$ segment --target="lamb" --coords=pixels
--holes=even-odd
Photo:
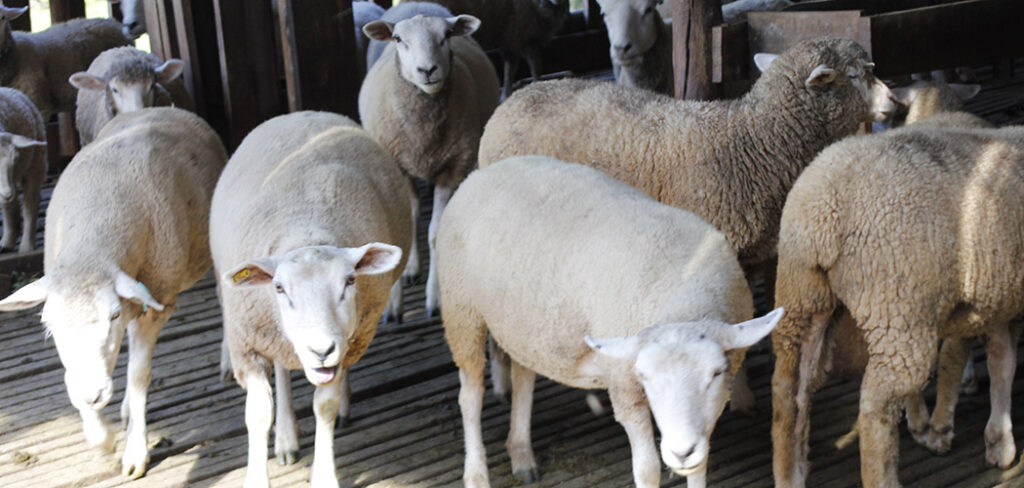
[[[448,9],[436,3],[421,1],[407,1],[395,5],[385,11],[380,20],[393,24],[420,15],[428,17],[438,17],[447,18],[455,16]],[[391,43],[390,39],[380,40],[370,39],[367,49],[367,69],[371,68]]]
[[[616,82],[623,85],[647,89],[670,96],[674,95],[674,74],[672,56],[672,38],[671,25],[666,24],[656,9],[659,0],[600,0],[599,3],[608,33],[611,61]]]
[[[355,32],[355,39],[357,58],[357,68],[360,79],[365,76],[367,68],[367,50],[370,41],[361,28],[372,21],[379,19],[384,15],[385,11],[382,7],[371,1],[354,1],[352,4],[353,20]]]
[[[192,102],[180,76],[185,66],[181,60],[171,59],[164,62],[154,55],[129,46],[106,50],[94,59],[88,70],[75,73],[68,80],[78,91],[75,115],[80,141],[83,145],[92,141],[103,126],[119,113],[129,112],[152,106],[166,106],[171,105],[193,111]]]
[[[0,241],[0,249],[13,249],[19,236],[17,208],[19,193],[21,197],[21,241],[17,251],[24,253],[34,249],[41,190],[46,171],[46,138],[44,122],[39,112],[25,94],[12,88],[0,87],[0,207],[3,217],[3,235]]]
[[[773,381],[773,441],[775,486],[804,486],[807,473],[809,398],[829,319],[840,304],[849,310],[868,352],[860,398],[859,426],[862,482],[865,487],[898,486],[898,416],[901,403],[909,400],[908,419],[915,437],[952,438],[952,407],[957,400],[945,398],[963,367],[962,338],[986,333],[991,380],[992,415],[985,430],[986,461],[1006,469],[1017,457],[1010,422],[1010,396],[1019,328],[1006,325],[1024,309],[1024,273],[1017,266],[1024,256],[1024,129],[951,129],[924,125],[903,128],[872,136],[847,139],[825,149],[795,182],[782,213],[776,300],[789,311],[771,338],[777,359]],[[914,405],[934,363],[940,338],[954,338],[942,350],[940,371],[939,398],[930,426]]]
[[[101,413],[114,389],[111,377],[123,335],[127,328],[129,352],[126,393],[121,408],[122,418],[128,418],[125,450],[121,460],[123,475],[135,479],[145,474],[149,458],[146,436],[146,396],[151,374],[151,360],[157,335],[173,312],[177,295],[200,279],[211,266],[207,241],[208,218],[214,183],[228,156],[214,131],[198,117],[186,111],[172,108],[152,108],[115,117],[92,144],[83,148],[63,172],[50,201],[45,229],[44,276],[0,301],[0,312],[30,308],[45,301],[41,318],[55,342],[66,370],[65,381],[72,405],[79,409],[87,442],[110,452],[116,439]]]
[[[894,117],[894,123],[903,125],[924,124],[935,127],[961,127],[992,128],[992,124],[976,115],[960,111],[966,101],[976,96],[980,89],[980,84],[951,84],[919,81],[905,87],[891,89],[894,99],[901,104]]]
[[[348,414],[347,369],[363,355],[371,341],[393,285],[397,290],[391,295],[400,299],[399,277],[411,239],[412,220],[407,207],[409,185],[394,160],[359,126],[343,116],[324,112],[297,112],[265,121],[245,138],[228,163],[214,194],[210,222],[210,241],[223,311],[225,334],[236,381],[246,390],[246,424],[249,435],[249,453],[245,487],[268,487],[267,436],[274,415],[269,374],[273,368],[277,401],[275,452],[280,463],[294,463],[299,456],[298,427],[292,406],[289,370],[301,369],[316,388],[313,401],[316,429],[311,479],[313,487],[337,486],[333,452],[335,416]]]
[[[526,58],[533,82],[539,81],[542,49],[548,45],[556,32],[561,29],[569,14],[569,0],[436,0],[456,14],[470,14],[482,20],[482,28],[473,36],[486,49],[497,48],[502,55],[504,71],[501,97],[505,100],[512,92],[512,82],[518,71],[520,58]]]
[[[642,488],[658,487],[660,470],[651,421],[652,412],[661,433],[661,458],[674,472],[687,477],[687,486],[703,488],[712,428],[727,402],[733,375],[738,371],[745,349],[770,333],[783,311],[752,320],[753,301],[735,254],[722,234],[694,214],[655,202],[642,192],[593,169],[540,156],[513,157],[471,174],[453,197],[442,221],[437,241],[446,338],[459,371],[461,387],[459,398],[466,440],[464,483],[469,488],[489,487],[481,424],[486,339],[488,332],[512,360],[513,387],[510,434],[506,443],[515,477],[527,483],[539,477],[530,442],[530,413],[535,373],[574,387],[608,389],[616,418],[630,437],[635,485]]]
[[[663,203],[693,211],[725,234],[746,270],[756,269],[774,257],[782,206],[793,181],[820,150],[835,141],[854,133],[870,113],[882,121],[894,107],[888,96],[888,89],[870,73],[872,66],[864,49],[853,41],[828,37],[802,41],[781,55],[758,54],[754,59],[764,73],[742,99],[705,102],[683,101],[611,84],[580,80],[558,80],[536,83],[516,93],[497,109],[485,128],[479,151],[480,168],[511,155],[541,154],[589,165],[640,188]]]
[[[93,59],[102,52],[113,47],[128,45],[130,41],[121,33],[120,24],[110,19],[76,19],[54,25],[47,29],[36,33],[12,32],[10,22],[25,13],[28,7],[12,8],[0,5],[0,60],[0,85],[15,88],[25,93],[36,106],[46,121],[56,112],[70,112],[74,110],[76,99],[76,90],[67,81],[73,73],[85,70]]]
[[[476,165],[478,145],[484,126],[498,102],[498,82],[494,68],[477,43],[467,36],[479,28],[480,20],[468,15],[446,18],[418,16],[392,24],[383,20],[370,23],[364,29],[371,38],[378,41],[391,40],[379,63],[374,64],[365,78],[359,94],[359,113],[365,128],[393,156],[408,175],[435,184],[432,216],[429,227],[430,262],[426,290],[426,307],[429,315],[437,310],[439,296],[434,243],[438,224],[445,206],[453,191]],[[418,214],[418,199],[412,201],[414,216]]]

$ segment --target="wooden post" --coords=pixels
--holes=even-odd
[[[80,18],[85,17],[85,4],[84,0],[50,0],[51,18],[52,23],[57,23],[66,21],[75,18]]]
[[[713,71],[712,50],[712,27],[722,23],[721,0],[673,0],[673,65],[675,73],[676,97],[691,100],[710,100],[718,97],[721,88],[712,82]]]
[[[13,30],[20,31],[31,31],[31,18],[30,20],[31,9],[24,14],[10,23]],[[9,8],[17,8],[29,6],[29,0],[6,0],[2,3]]]
[[[358,119],[357,97],[361,81],[357,76],[354,31],[351,0],[278,0],[278,9],[288,104],[290,111],[305,110],[324,110],[340,113]]]
[[[164,60],[178,56],[177,35],[173,10],[172,0],[144,0],[145,21],[150,40],[152,53]]]

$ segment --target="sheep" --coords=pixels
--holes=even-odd
[[[438,17],[447,18],[455,16],[448,9],[435,3],[422,1],[409,1],[395,5],[390,8],[381,16],[380,20],[393,24],[420,15],[428,17]],[[380,40],[370,39],[367,50],[367,69],[371,68],[381,56],[387,46],[391,44],[390,39]]]
[[[371,1],[354,1],[352,4],[353,20],[355,32],[355,39],[357,58],[357,68],[360,80],[364,77],[367,69],[367,51],[370,40],[365,34],[362,29],[367,23],[381,18],[385,11],[382,7]]]
[[[439,295],[436,268],[435,235],[444,208],[453,191],[476,165],[478,144],[484,125],[498,104],[498,82],[495,69],[476,42],[467,36],[479,28],[480,20],[468,15],[446,18],[418,16],[392,24],[382,20],[369,23],[364,29],[370,38],[378,41],[391,40],[379,63],[373,65],[363,83],[359,95],[359,113],[365,129],[393,155],[407,175],[435,184],[432,215],[428,229],[430,258],[426,288],[426,307],[429,315],[437,310]],[[413,215],[418,214],[418,200],[413,198]]]
[[[872,65],[862,47],[850,40],[824,37],[800,42],[781,55],[757,54],[755,61],[764,73],[742,99],[706,102],[680,101],[644,90],[635,90],[607,83],[579,80],[558,80],[536,83],[516,93],[500,106],[488,122],[480,142],[479,161],[480,168],[511,155],[541,154],[593,166],[642,189],[659,201],[692,211],[725,233],[746,270],[756,269],[773,259],[781,209],[792,182],[819,151],[831,143],[855,132],[870,113],[882,121],[894,107],[888,96],[888,89],[870,73]]]
[[[17,251],[24,253],[34,249],[41,190],[47,167],[45,150],[46,138],[44,122],[39,112],[25,94],[13,88],[0,87],[0,207],[3,217],[3,234],[0,245],[3,250],[13,249],[19,236],[17,208],[19,193],[21,197],[21,241]]]
[[[486,49],[497,48],[501,53],[504,68],[501,98],[505,100],[512,92],[512,81],[518,71],[520,58],[526,58],[533,82],[539,81],[541,60],[541,50],[548,45],[556,32],[561,29],[569,14],[569,0],[435,0],[456,14],[470,14],[482,20],[482,28],[473,36]]]
[[[145,2],[141,0],[120,0],[122,17],[122,31],[125,36],[131,39],[135,39],[139,37],[147,31],[145,10],[144,6]]]
[[[121,33],[120,24],[110,19],[76,19],[53,25],[46,30],[35,33],[13,32],[9,23],[27,11],[29,7],[13,8],[0,5],[0,72],[0,85],[12,87],[25,93],[38,109],[46,121],[56,112],[69,112],[74,110],[76,99],[76,90],[67,81],[72,74],[86,69],[91,61],[104,50],[114,47],[128,45],[130,41]]]
[[[976,96],[980,89],[980,84],[951,84],[919,81],[905,87],[891,89],[893,97],[900,105],[894,117],[894,124],[910,125],[915,124],[926,124],[930,126],[992,128],[992,124],[976,115],[960,111],[966,101]]]
[[[1024,129],[950,129],[924,126],[903,128],[872,136],[850,138],[828,147],[808,166],[793,186],[783,210],[780,231],[777,300],[788,312],[771,338],[776,359],[772,383],[774,475],[778,487],[804,486],[807,473],[809,397],[829,318],[840,304],[850,311],[867,351],[857,424],[860,435],[861,474],[864,487],[898,486],[898,418],[900,402],[919,400],[919,391],[934,364],[940,339],[987,334],[993,412],[985,431],[987,462],[1005,468],[1017,457],[1010,422],[1010,394],[1019,328],[1005,325],[1024,309],[1024,273],[1017,266],[1024,256],[1024,144]],[[944,346],[940,364],[956,366],[940,368],[939,397],[931,425],[910,421],[910,431],[932,437],[952,437],[952,402],[943,399],[943,373],[954,382],[963,368],[963,351],[947,351]],[[964,341],[946,342],[952,348]]]
[[[616,83],[647,89],[670,96],[674,95],[674,72],[672,62],[672,38],[671,25],[665,23],[655,7],[659,0],[600,0],[599,3],[608,33],[611,60]]]
[[[277,403],[275,452],[280,463],[294,463],[299,456],[298,429],[292,406],[289,370],[301,369],[316,388],[314,395],[316,429],[311,479],[313,487],[337,486],[333,450],[333,429],[339,410],[346,416],[349,398],[347,369],[363,355],[374,335],[390,289],[397,288],[391,297],[400,299],[401,288],[398,279],[410,245],[412,224],[407,205],[409,186],[396,163],[364,130],[344,116],[323,112],[297,112],[265,121],[246,137],[231,158],[214,192],[210,223],[210,242],[223,312],[225,334],[236,381],[247,390],[245,412],[250,444],[245,487],[267,486],[267,434],[274,416],[269,373],[274,370]]]
[[[539,478],[530,442],[530,413],[535,373],[576,388],[608,389],[616,418],[630,437],[635,485],[642,488],[658,487],[660,470],[651,421],[652,412],[661,433],[661,458],[674,472],[687,477],[687,486],[703,487],[712,429],[729,397],[730,385],[748,347],[767,335],[781,316],[781,310],[754,320],[752,297],[734,253],[723,235],[694,214],[656,202],[642,192],[593,169],[540,156],[513,157],[471,174],[452,198],[437,238],[445,336],[458,369],[461,386],[459,397],[466,442],[464,482],[468,488],[489,487],[480,421],[487,333],[511,356],[513,385],[510,434],[506,443],[515,477],[527,483]]]
[[[0,311],[22,310],[43,303],[42,320],[55,342],[66,371],[65,382],[72,405],[79,410],[87,443],[111,452],[116,438],[100,412],[113,395],[112,374],[123,335],[127,328],[129,353],[126,394],[120,410],[127,422],[126,446],[121,461],[123,475],[133,479],[144,475],[149,459],[146,437],[146,400],[153,350],[159,332],[173,312],[177,295],[200,279],[211,266],[207,238],[210,201],[215,181],[228,156],[214,131],[203,121],[189,112],[172,108],[152,108],[115,117],[94,142],[80,151],[63,172],[53,192],[47,213],[43,277],[0,301]]]
[[[192,102],[180,77],[186,65],[179,59],[171,59],[164,62],[154,55],[129,46],[108,49],[94,59],[87,70],[72,74],[68,81],[78,90],[75,114],[80,141],[84,145],[92,141],[103,126],[118,113],[129,112],[152,106],[162,106],[173,105],[193,112]]]

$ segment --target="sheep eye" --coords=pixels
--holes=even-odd
[[[713,374],[713,378],[716,378],[720,376],[724,373],[724,370],[716,370]]]
[[[396,35],[392,37],[396,43],[402,43],[402,39],[398,36]]]
[[[355,282],[355,276],[353,275],[349,275],[346,279],[346,286],[349,286],[354,284]]]
[[[284,294],[285,291],[283,287],[280,283],[275,283],[275,289],[278,294]]]
[[[110,321],[113,321],[118,319],[121,315],[121,311],[120,310],[116,310],[110,317]]]

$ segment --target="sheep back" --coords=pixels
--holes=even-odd
[[[359,111],[364,127],[398,162],[402,169],[412,176],[446,186],[455,187],[476,165],[478,147],[484,125],[498,103],[498,81],[493,66],[474,40],[463,37],[451,38],[452,70],[441,91],[433,95],[425,94],[401,76],[395,47],[389,44],[381,60],[370,69],[359,93]]]
[[[251,132],[242,142],[228,164],[214,194],[210,234],[212,255],[218,275],[243,261],[277,254],[308,245],[360,246],[377,240],[402,247],[403,259],[391,273],[360,277],[357,330],[348,354],[341,363],[346,367],[359,360],[376,331],[376,324],[386,304],[390,287],[403,271],[411,241],[412,220],[408,207],[411,189],[395,162],[362,128],[344,116],[323,112],[298,112],[269,119]],[[220,287],[226,335],[236,373],[244,371],[261,357],[295,370],[301,367],[290,343],[278,330],[273,287]]]
[[[209,269],[211,262],[208,241],[208,221],[214,184],[228,157],[218,137],[204,121],[190,112],[173,108],[151,108],[117,116],[100,133],[94,143],[82,148],[63,172],[53,192],[46,219],[44,264],[45,274],[60,283],[62,273],[75,275],[77,269],[95,267],[99,263],[116,263],[125,272],[146,284],[153,296],[162,303],[173,303],[178,293],[195,283]]]
[[[591,352],[583,336],[610,337],[633,335],[654,324],[712,319],[735,323],[752,318],[752,296],[735,254],[722,234],[694,214],[656,202],[642,192],[593,169],[540,156],[513,157],[471,174],[454,194],[442,218],[437,243],[446,337],[460,369],[483,358],[470,357],[476,331],[472,329],[482,321],[500,346],[529,369],[572,386],[588,388],[608,386],[576,377],[575,369]]]

